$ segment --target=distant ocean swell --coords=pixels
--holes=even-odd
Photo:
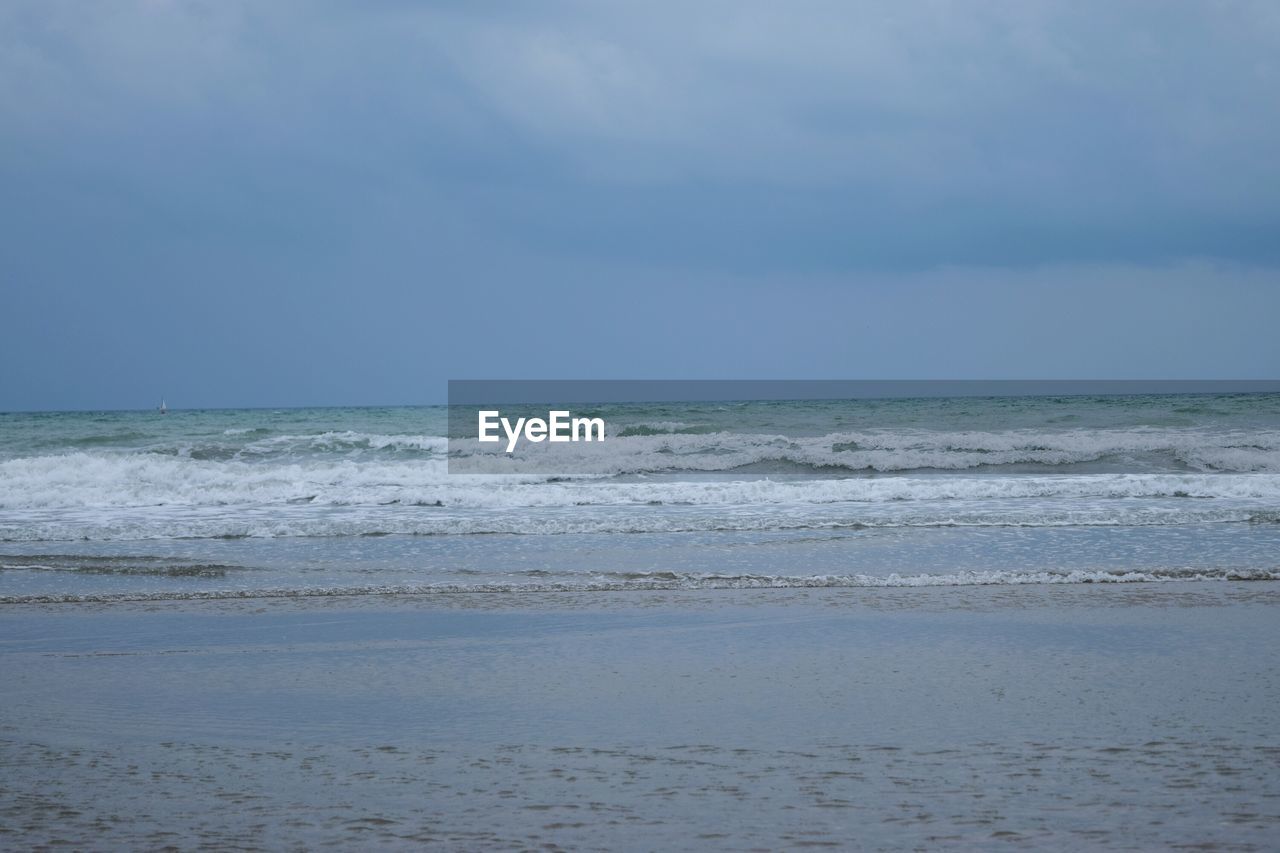
[[[572,461],[579,469],[567,472],[586,477],[655,471],[724,471],[758,463],[783,461],[806,467],[889,472],[922,469],[954,470],[1020,464],[1056,466],[1115,459],[1209,471],[1280,471],[1280,430],[1238,430],[1142,427],[1123,429],[944,431],[906,428],[837,432],[818,436],[726,431],[688,426],[677,430],[659,430],[658,425],[633,425],[614,432],[606,442],[573,446]],[[464,457],[483,449],[477,442],[432,435],[378,434],[347,430],[305,434],[271,434],[263,428],[235,428],[213,435],[147,440],[143,433],[128,431],[77,436],[56,444],[56,451],[116,452],[215,461],[297,461],[327,458],[360,461],[444,458],[449,451]],[[512,457],[535,459],[550,452],[564,455],[565,447],[523,443]]]
[[[733,471],[767,463],[781,463],[815,472],[906,472],[922,470],[957,471],[1022,466],[1060,467],[1108,461],[1118,468],[1132,467],[1213,472],[1280,472],[1280,431],[1238,432],[1142,428],[1126,430],[1078,430],[1047,433],[1041,430],[944,432],[921,430],[847,432],[813,436],[718,432],[705,434],[662,434],[615,437],[600,444],[574,445],[571,455],[545,444],[523,444],[512,455],[514,462],[540,463],[552,452],[561,455],[556,467],[569,475],[603,477],[640,473]],[[463,457],[481,450],[477,442],[454,441],[450,450]]]

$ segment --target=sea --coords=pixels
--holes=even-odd
[[[449,466],[471,452],[465,442],[449,441],[445,406],[19,413],[0,414],[0,603],[489,592],[612,591],[643,589],[946,587],[1004,584],[1149,584],[1280,579],[1280,393],[1180,394],[956,397],[612,404],[589,408],[608,424],[603,450],[555,473],[457,474]]]

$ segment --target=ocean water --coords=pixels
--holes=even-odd
[[[346,847],[742,849],[799,847],[989,850],[998,843],[1045,849],[1278,849],[1280,667],[1272,651],[1280,640],[1280,394],[1172,396],[911,399],[600,407],[612,433],[555,474],[537,473],[539,448],[517,450],[518,475],[449,474],[479,448],[447,438],[444,408],[193,411],[0,415],[0,764],[0,849],[195,846],[247,849]]]
[[[1280,394],[1196,395],[1012,397],[609,405],[578,413],[605,417],[610,436],[565,473],[490,475],[449,474],[448,463],[470,453],[467,442],[446,440],[446,407],[38,413],[0,414],[0,602],[377,594],[424,591],[521,591],[779,587],[959,586],[986,584],[1157,583],[1280,578]]]

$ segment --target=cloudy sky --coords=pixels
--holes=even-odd
[[[0,409],[153,406],[163,392],[173,406],[415,403],[441,400],[447,378],[1276,378],[1280,361],[1280,3],[1260,2],[678,2],[614,3],[210,2],[10,0],[0,6]]]

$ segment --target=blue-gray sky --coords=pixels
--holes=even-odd
[[[1280,3],[1260,2],[915,2],[489,3],[10,0],[0,6],[0,409],[147,407],[165,393],[171,406],[416,403],[443,399],[446,378],[1276,378],[1280,368]]]

